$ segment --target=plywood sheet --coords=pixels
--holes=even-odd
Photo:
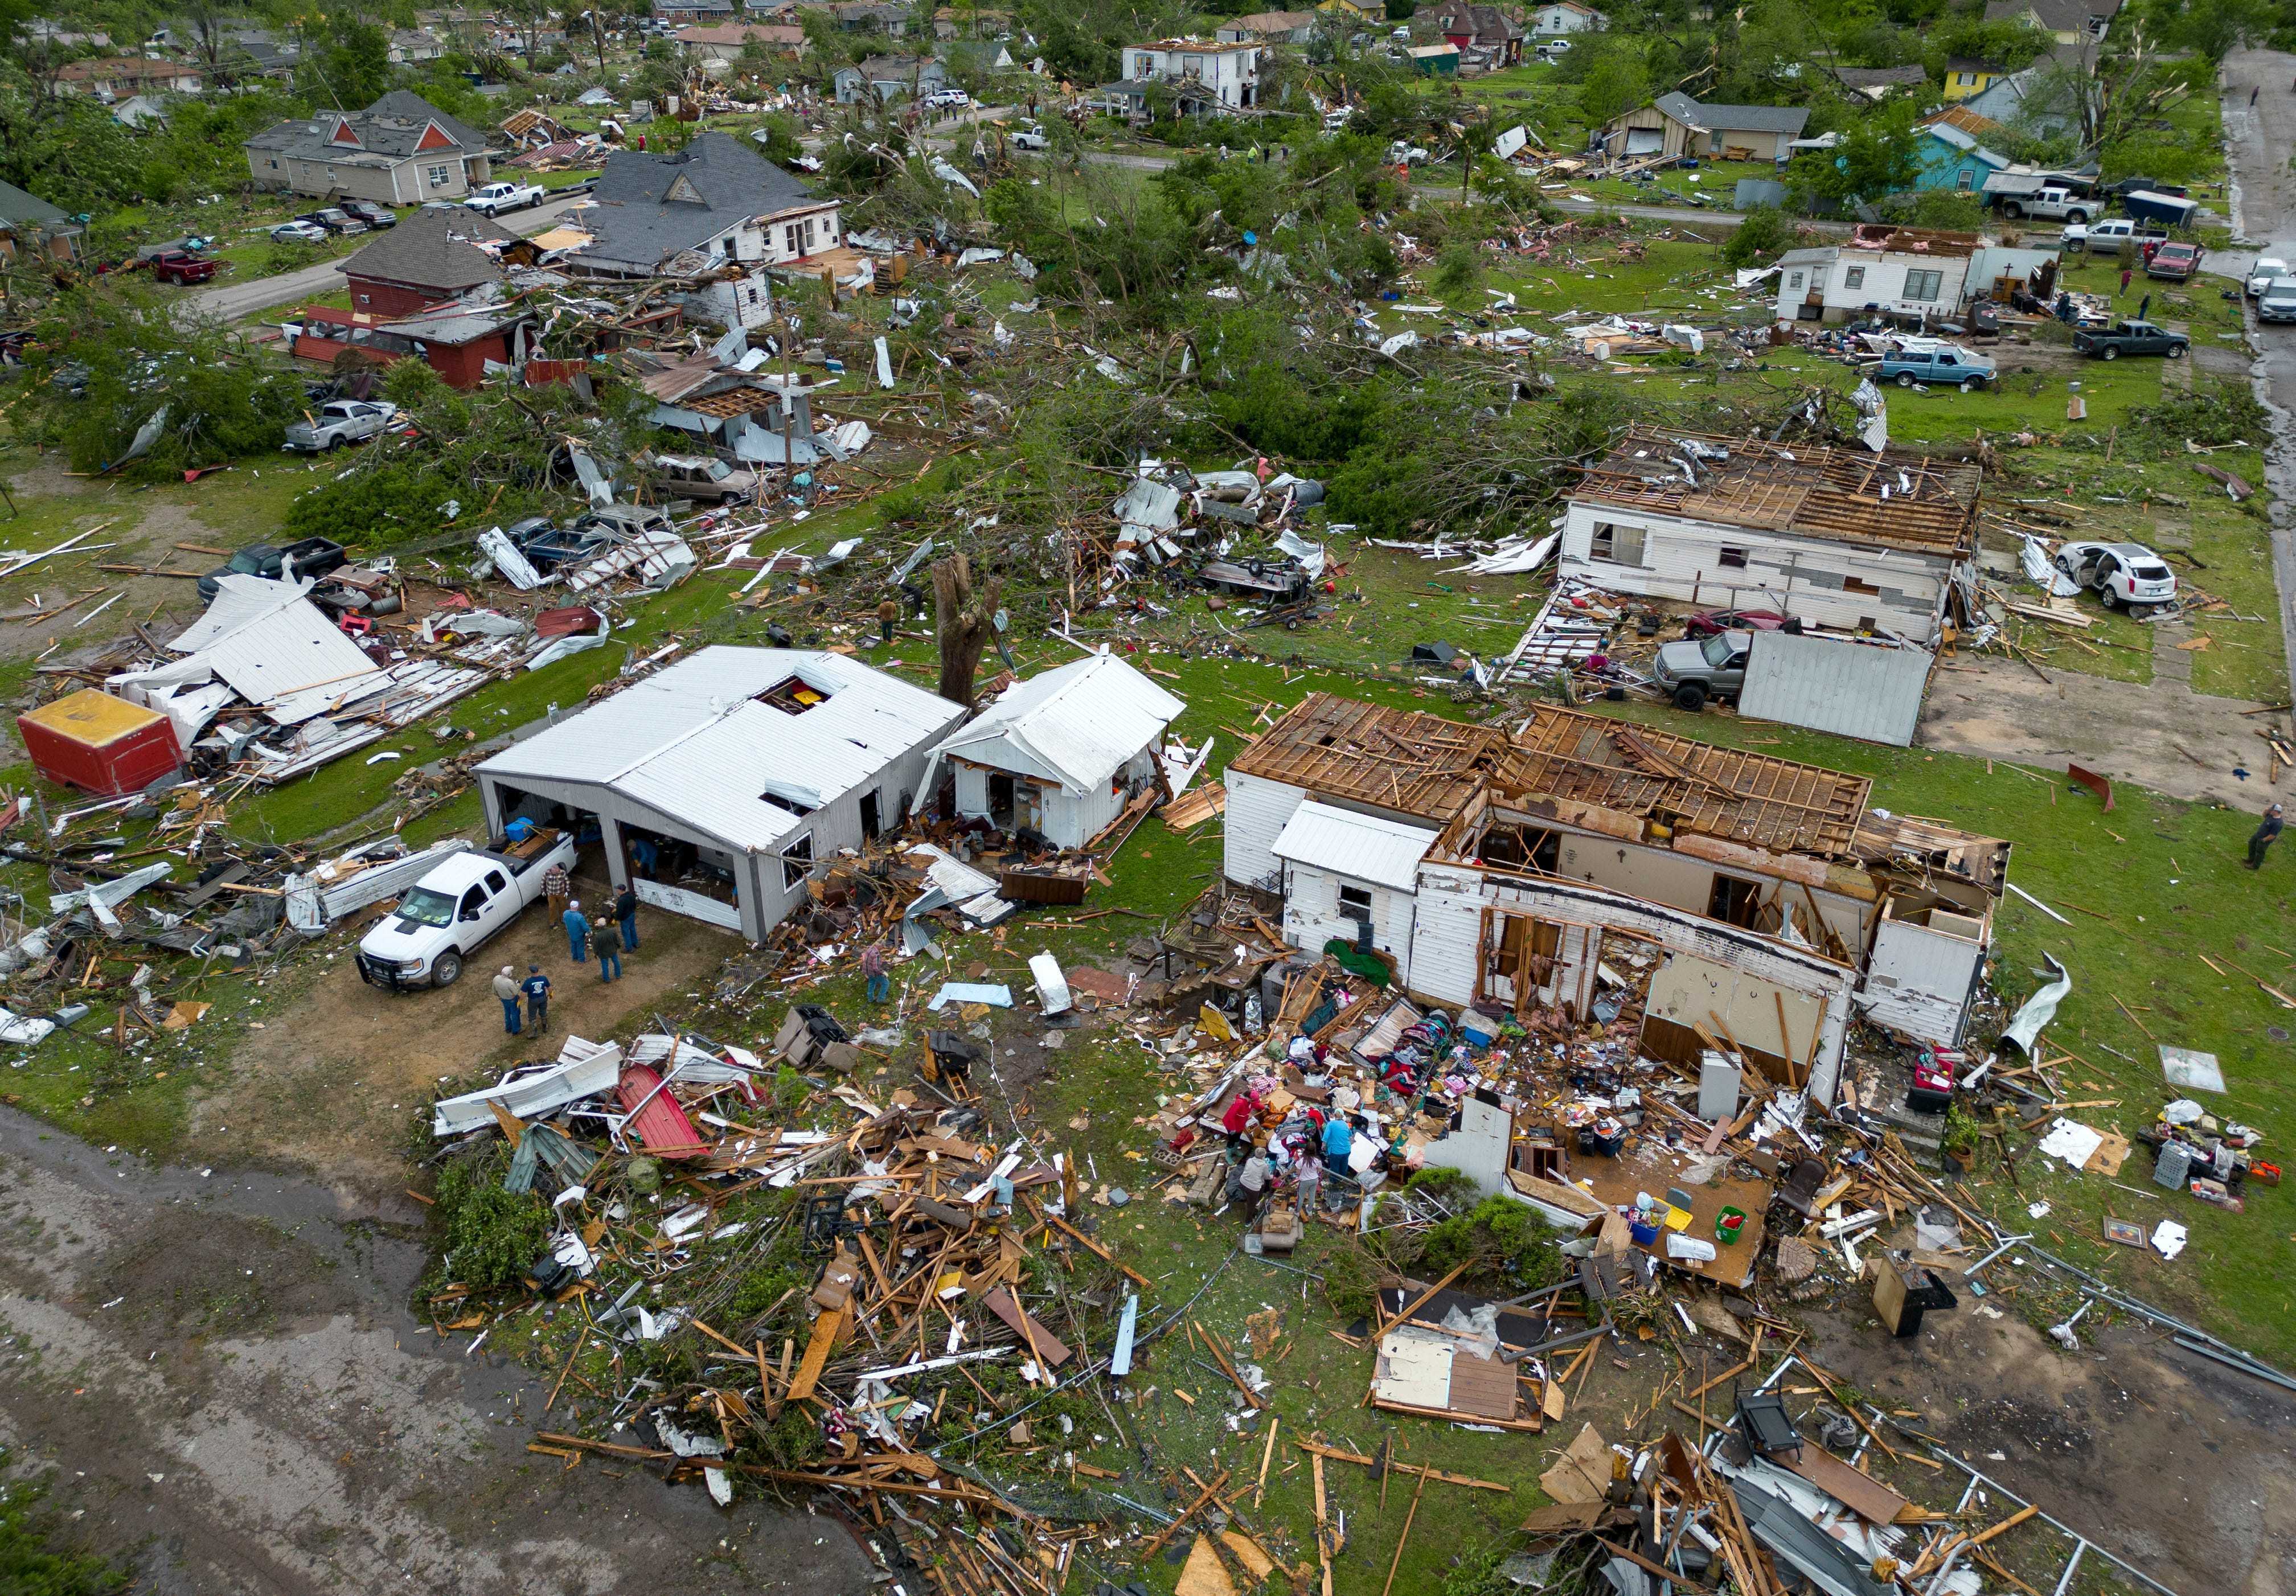
[[[1910,1505],[1906,1500],[1885,1485],[1866,1474],[1821,1445],[1806,1440],[1796,1455],[1782,1455],[1775,1460],[1808,1481],[1837,1498],[1863,1518],[1878,1526],[1890,1524]]]
[[[1517,1383],[1514,1367],[1463,1348],[1456,1353],[1451,1363],[1447,1406],[1452,1410],[1493,1419],[1513,1419],[1518,1412]]]
[[[1611,1448],[1592,1424],[1586,1424],[1540,1477],[1541,1488],[1558,1504],[1597,1502],[1605,1495],[1611,1478]]]

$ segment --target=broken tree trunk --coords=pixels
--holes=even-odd
[[[937,561],[932,568],[936,608],[936,630],[940,665],[938,693],[950,702],[969,706],[972,701],[973,685],[980,658],[992,635],[993,621],[1004,585],[1002,577],[991,578],[978,594],[974,593],[968,559],[961,552]]]

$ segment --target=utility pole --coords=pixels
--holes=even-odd
[[[606,64],[603,53],[603,32],[597,12],[593,9],[583,13],[591,20],[600,73],[603,80],[606,73]]]

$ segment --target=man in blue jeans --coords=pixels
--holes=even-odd
[[[1349,1161],[1351,1151],[1353,1134],[1346,1117],[1335,1113],[1326,1123],[1323,1130],[1322,1149],[1326,1167],[1336,1176],[1351,1177]]]
[[[623,949],[636,952],[639,946],[636,921],[639,904],[632,885],[625,884],[618,892],[612,903],[612,912],[619,927]]]
[[[538,964],[530,962],[529,974],[521,986],[527,1000],[529,1025],[538,1034],[545,1030],[548,998],[553,985],[548,978],[541,972]]]
[[[602,983],[611,982],[620,978],[621,963],[614,937],[601,926],[594,938],[595,951],[601,972]]]
[[[866,1000],[873,1004],[882,1004],[888,1000],[890,994],[890,978],[886,969],[884,943],[880,939],[865,948],[861,956],[860,967],[866,978]]]
[[[521,1034],[521,990],[513,977],[513,966],[504,966],[492,984],[494,993],[503,1003],[505,1033],[513,1035]]]
[[[561,920],[569,939],[570,957],[575,962],[586,962],[586,944],[589,929],[588,921],[582,913],[579,900],[571,900]]]

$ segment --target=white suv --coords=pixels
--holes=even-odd
[[[2170,604],[2177,596],[2176,576],[2161,558],[2146,546],[2134,544],[2079,541],[2062,544],[2054,558],[2056,569],[2081,586],[2095,590],[2106,609],[2119,610]]]

